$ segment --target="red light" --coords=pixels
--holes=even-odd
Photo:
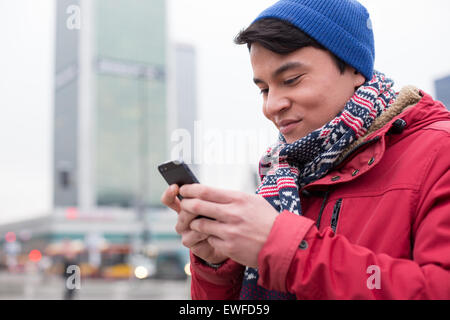
[[[71,207],[66,209],[66,218],[69,220],[74,220],[78,218],[78,212],[77,208]]]
[[[14,232],[8,232],[7,234],[6,232],[5,238],[6,242],[11,243],[11,242],[15,242],[16,240],[16,236]]]
[[[39,262],[41,260],[42,256],[41,252],[38,250],[33,250],[29,253],[29,257],[30,261],[35,262]]]

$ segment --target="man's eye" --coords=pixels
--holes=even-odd
[[[263,95],[264,95],[268,94],[269,90],[270,89],[261,89],[260,93]]]
[[[295,82],[299,79],[300,79],[301,75],[300,75],[296,77],[285,81],[284,82],[285,85],[289,85],[294,83]]]

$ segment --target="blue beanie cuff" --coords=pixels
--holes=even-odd
[[[354,16],[354,7],[347,10],[340,8],[338,14],[333,17],[329,17],[314,9],[309,6],[302,4],[302,2],[307,4],[315,1],[308,0],[298,1],[288,1],[282,0],[264,11],[254,22],[267,18],[273,18],[283,20],[292,24],[310,36],[346,63],[354,68],[362,74],[368,80],[372,79],[373,75],[374,61],[374,41],[368,14],[362,6],[364,13],[358,17]],[[313,4],[317,7],[318,4],[323,3],[321,8],[315,8],[328,13],[336,11],[337,6],[342,6],[350,1],[345,0],[316,0]],[[348,15],[343,15],[342,11]]]

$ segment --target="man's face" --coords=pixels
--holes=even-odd
[[[263,97],[263,112],[266,117],[273,122],[283,135],[288,143],[292,143],[300,139],[334,119],[345,106],[347,102],[354,94],[355,90],[365,82],[364,77],[348,66],[343,75],[341,74],[330,52],[311,47],[302,48],[288,55],[279,55],[265,48],[257,43],[253,43],[251,49],[250,54],[254,75],[254,82],[261,90]]]

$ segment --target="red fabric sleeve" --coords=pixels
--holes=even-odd
[[[285,211],[277,216],[266,243],[258,256],[258,272],[259,274],[258,285],[269,289],[266,284],[270,284],[270,290],[276,290],[282,292],[286,292],[286,285],[285,281],[291,262],[295,255],[301,242],[310,228],[315,223],[312,220],[299,216],[288,211]]]
[[[192,276],[191,283],[191,296],[193,300],[237,300],[239,297],[245,267],[229,259],[217,269],[208,266],[191,252],[191,272]]]

